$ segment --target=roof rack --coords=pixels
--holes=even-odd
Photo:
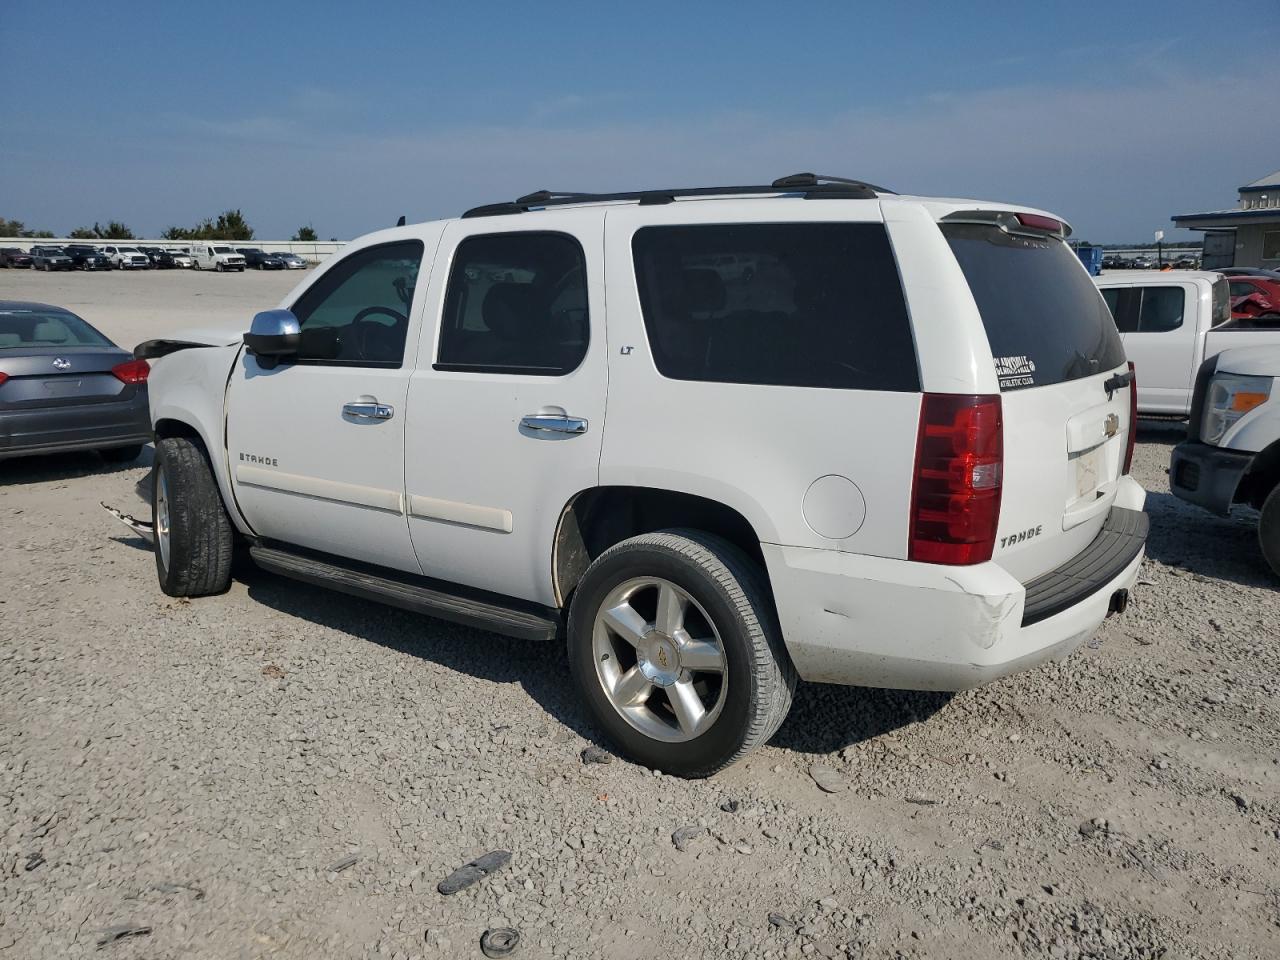
[[[467,210],[461,217],[468,218],[523,213],[535,209],[576,204],[635,200],[641,205],[668,204],[680,197],[708,197],[750,194],[778,194],[790,196],[798,195],[805,199],[873,199],[881,194],[894,194],[891,190],[858,180],[805,172],[782,177],[767,185],[729,186],[645,190],[613,193],[594,193],[541,190],[521,196],[515,200],[484,205]]]

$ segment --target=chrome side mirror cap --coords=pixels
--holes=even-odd
[[[261,312],[255,315],[252,321],[250,331],[244,335],[243,339],[248,351],[261,358],[269,358],[277,362],[280,358],[296,354],[300,345],[300,323],[290,310],[275,309]]]

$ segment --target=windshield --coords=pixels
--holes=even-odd
[[[111,346],[110,341],[86,322],[73,314],[63,311],[12,309],[0,308],[0,350],[30,347]]]
[[[123,246],[117,248],[119,252],[126,253],[137,253],[141,252],[135,247]]]
[[[215,254],[230,254],[234,252],[231,247],[221,246],[217,246],[213,248]]]
[[[1126,362],[1122,342],[1106,303],[1072,250],[1059,239],[1009,235],[995,226],[950,222],[941,228],[965,276],[984,323],[1002,390],[1047,386],[1087,377],[1113,369]]]

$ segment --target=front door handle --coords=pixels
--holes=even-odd
[[[586,434],[589,422],[585,419],[569,416],[562,414],[546,414],[540,413],[522,417],[520,427],[542,434],[557,435],[577,435]]]
[[[363,395],[343,405],[342,412],[344,416],[359,420],[387,420],[392,418],[394,414],[394,408],[389,405],[379,403],[375,397]]]

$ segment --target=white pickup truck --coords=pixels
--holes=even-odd
[[[1204,361],[1229,348],[1280,344],[1280,328],[1266,329],[1232,320],[1228,281],[1219,273],[1204,271],[1113,271],[1094,278],[1115,319],[1123,341],[1126,355],[1135,366],[1140,414],[1183,417],[1190,415],[1195,377]]]
[[[1280,346],[1227,350],[1205,362],[1197,377],[1187,439],[1173,450],[1170,467],[1170,486],[1175,496],[1226,517],[1233,504],[1246,503],[1260,510],[1259,539],[1263,555],[1276,574],[1280,575],[1280,362]]]

